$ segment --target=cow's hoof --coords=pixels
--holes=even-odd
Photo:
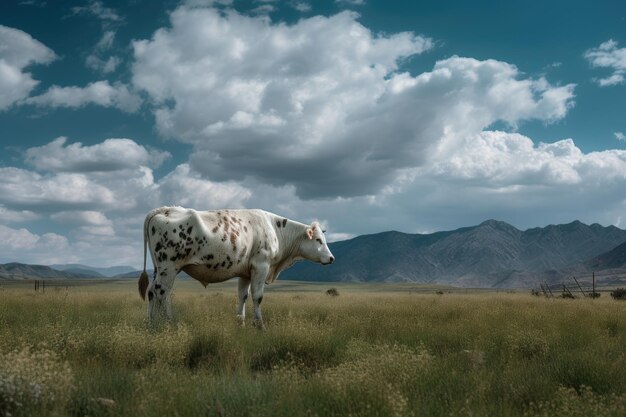
[[[258,330],[263,332],[264,331],[267,329],[265,327],[263,323],[264,322],[256,321],[255,320],[254,325]]]
[[[245,327],[245,317],[237,316],[237,321],[240,327]]]

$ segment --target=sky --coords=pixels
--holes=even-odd
[[[261,208],[303,222],[322,221],[330,242],[388,230],[422,234],[478,224],[487,219],[503,220],[521,229],[580,221],[624,228],[626,221],[626,4],[622,1],[501,1],[265,0],[69,1],[2,0],[0,10],[0,262],[81,263],[96,266],[128,265],[139,267],[143,260],[142,224],[146,213],[156,206],[177,205],[203,210],[226,208]]]

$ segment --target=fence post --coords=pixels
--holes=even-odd
[[[595,282],[595,272],[592,272],[592,287],[593,295],[594,299],[596,297]]]
[[[581,286],[575,277],[573,275],[572,279],[573,278],[577,285],[583,295],[583,297],[586,297],[586,295]]]
[[[545,285],[549,292],[551,297],[554,298],[554,296],[548,284],[547,283],[546,281],[545,284]]]

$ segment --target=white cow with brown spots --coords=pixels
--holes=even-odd
[[[139,291],[142,298],[148,297],[148,320],[158,317],[171,318],[171,306],[170,299],[175,277],[182,270],[205,286],[211,283],[221,282],[239,276],[238,295],[239,302],[237,316],[243,325],[245,319],[245,302],[251,291],[254,309],[254,322],[259,328],[263,328],[260,305],[263,298],[264,285],[273,282],[281,272],[298,260],[305,259],[326,265],[333,263],[334,258],[327,245],[324,234],[317,221],[310,225],[303,224],[263,210],[234,210],[200,211],[178,207],[160,207],[147,214],[144,224],[144,269],[139,279]],[[154,275],[150,283],[146,271],[146,254],[148,246],[154,267]]]

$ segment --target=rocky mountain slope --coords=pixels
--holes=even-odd
[[[281,278],[322,281],[370,281],[435,283],[476,287],[532,287],[540,280],[558,280],[574,266],[612,250],[626,241],[626,231],[613,226],[605,227],[597,224],[586,225],[578,221],[562,225],[553,225],[521,231],[502,221],[489,220],[477,226],[430,234],[407,234],[396,232],[386,232],[372,235],[360,236],[350,240],[334,243],[330,247],[337,260],[332,266],[328,267],[302,262],[281,274]]]

